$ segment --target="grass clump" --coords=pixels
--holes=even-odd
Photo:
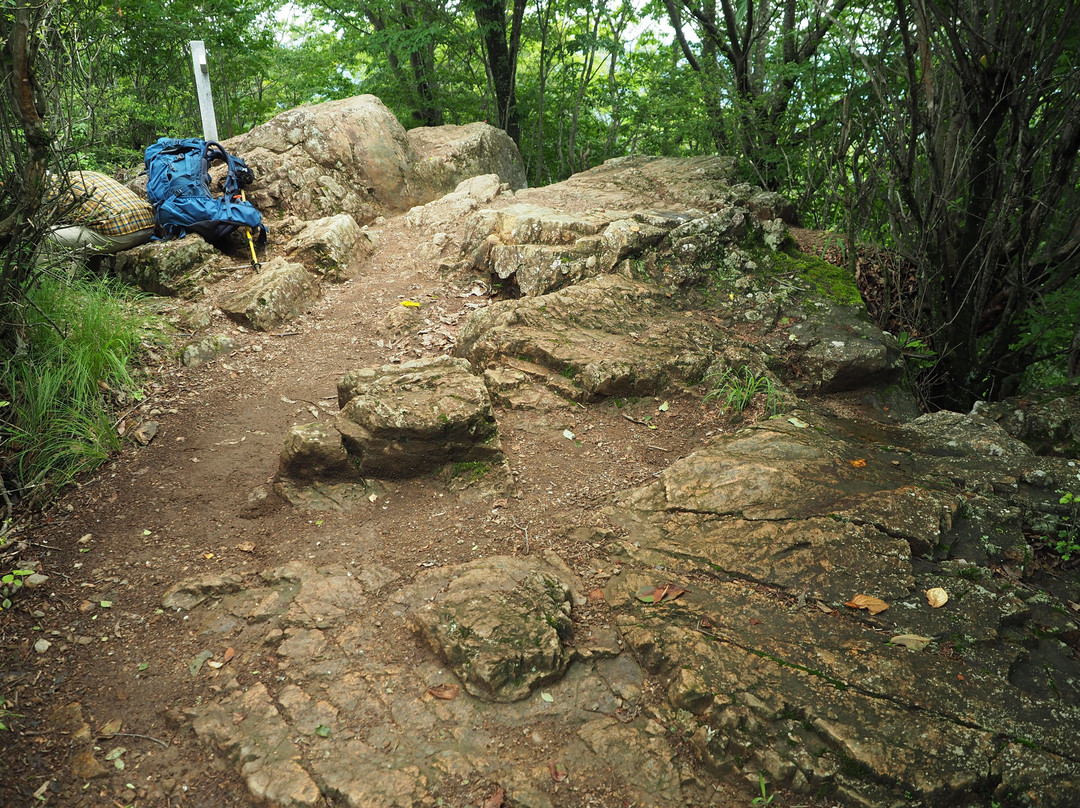
[[[110,404],[114,398],[142,398],[142,393],[131,372],[145,340],[158,320],[140,308],[130,289],[115,281],[89,276],[68,280],[47,276],[27,295],[28,306],[16,349],[5,356],[0,375],[0,389],[10,405],[2,411],[4,420],[0,425],[6,489],[34,502],[41,502],[78,475],[104,462],[121,445]]]
[[[765,413],[770,417],[779,413],[781,404],[781,396],[767,376],[756,374],[745,365],[740,372],[729,369],[706,377],[706,381],[710,383],[710,391],[704,396],[705,401],[715,400],[720,403],[721,409],[725,412],[733,412],[741,415],[759,395],[764,397]]]

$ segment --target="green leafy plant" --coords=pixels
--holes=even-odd
[[[1080,505],[1080,498],[1068,491],[1059,491],[1062,495],[1059,500],[1059,504],[1071,506],[1071,512],[1059,521],[1056,537],[1047,537],[1050,549],[1061,557],[1063,561],[1069,561],[1074,556],[1080,555],[1080,526],[1077,519],[1077,512]]]
[[[765,396],[765,411],[770,416],[778,414],[781,402],[780,396],[769,378],[763,375],[759,376],[744,365],[741,373],[728,369],[718,374],[707,376],[706,381],[711,381],[711,388],[705,396],[704,401],[717,400],[725,412],[732,411],[741,414],[759,394]]]
[[[771,804],[775,796],[776,795],[769,795],[768,796],[763,774],[759,772],[759,784],[761,795],[752,799],[751,804],[753,806],[762,806]]]
[[[0,731],[5,731],[10,728],[4,723],[4,720],[12,717],[19,718],[24,717],[20,714],[18,714],[9,710],[4,706],[0,706]],[[5,704],[4,700],[0,698],[0,705]]]
[[[905,363],[910,367],[916,370],[922,370],[930,368],[936,364],[937,356],[927,341],[906,331],[902,331],[896,336]]]
[[[32,570],[15,569],[10,572],[0,576],[0,610],[11,608],[12,603],[11,598],[23,585],[23,578],[27,577],[33,574]]]

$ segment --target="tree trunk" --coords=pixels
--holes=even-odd
[[[496,99],[497,125],[506,131],[516,144],[520,144],[520,127],[516,102],[515,78],[516,70],[516,52],[525,0],[516,0],[511,35],[512,47],[507,38],[506,13],[506,0],[475,0],[474,14],[484,45],[488,71],[493,83]]]

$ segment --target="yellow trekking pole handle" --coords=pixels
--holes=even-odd
[[[261,267],[261,263],[258,260],[255,246],[250,227],[244,227],[251,254],[252,265],[255,273],[259,273]],[[241,200],[246,202],[246,196],[244,190],[241,190]]]

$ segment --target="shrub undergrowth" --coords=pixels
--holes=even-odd
[[[11,406],[4,408],[0,436],[3,442],[5,488],[24,499],[39,502],[83,472],[94,468],[120,447],[111,402],[117,394],[137,399],[142,395],[131,371],[144,340],[149,337],[156,318],[139,307],[132,290],[113,280],[87,276],[69,280],[46,276],[28,295],[28,305],[18,350],[6,357],[0,375],[0,390]]]

